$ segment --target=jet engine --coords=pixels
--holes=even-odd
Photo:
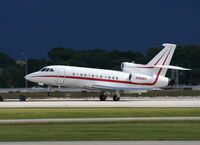
[[[129,79],[131,82],[140,83],[152,83],[154,80],[152,76],[142,74],[132,73],[131,73],[129,77]]]

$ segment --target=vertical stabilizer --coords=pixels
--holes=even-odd
[[[150,65],[169,65],[173,55],[174,51],[176,47],[176,45],[172,44],[165,43],[164,45],[163,43],[164,48],[147,64]]]
[[[158,53],[147,65],[154,66],[158,65],[160,66],[169,65],[171,61],[172,57],[174,53],[174,51],[176,47],[176,45],[172,44],[171,44],[166,43],[162,45],[164,46],[163,50]],[[165,76],[166,72],[167,72],[167,68],[163,68],[160,74],[160,75]]]

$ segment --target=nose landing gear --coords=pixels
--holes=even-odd
[[[52,92],[47,92],[47,96],[52,96]]]
[[[47,92],[47,96],[50,96],[48,97],[52,96],[52,85],[50,85],[48,86],[49,92]]]

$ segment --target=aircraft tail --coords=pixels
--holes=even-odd
[[[165,76],[168,69],[185,70],[191,70],[186,68],[175,66],[169,65],[170,63],[175,50],[176,46],[175,44],[164,43],[163,45],[164,47],[150,62],[145,65],[143,65],[132,63],[125,62],[121,64],[122,71],[130,73],[139,72],[137,73],[153,76],[151,75]]]
[[[171,60],[174,53],[174,51],[176,47],[176,45],[172,44],[171,44],[166,43],[162,45],[165,47],[161,50],[163,51],[161,51],[146,65],[153,65],[151,66],[158,65],[169,65]]]
[[[163,44],[164,48],[146,65],[150,66],[154,66],[155,68],[155,74],[158,70],[158,68],[162,68],[162,71],[160,73],[161,76],[165,76],[168,68],[166,67],[162,67],[164,66],[168,66],[170,63],[175,50],[176,46],[175,44],[170,44],[167,43]]]

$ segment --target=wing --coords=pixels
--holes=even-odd
[[[92,88],[97,89],[111,90],[152,90],[152,88],[133,88],[119,87],[108,86],[102,85],[93,85]]]

